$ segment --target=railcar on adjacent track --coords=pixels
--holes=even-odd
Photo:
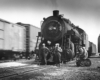
[[[23,55],[26,57],[28,57],[31,52],[34,51],[36,43],[36,35],[37,37],[39,30],[40,32],[40,29],[32,25],[28,24],[23,24],[23,26],[21,22],[20,24],[18,23],[12,23],[2,19],[0,19],[0,59],[8,59],[15,58],[13,57],[19,58]]]

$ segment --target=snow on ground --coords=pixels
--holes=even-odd
[[[0,63],[0,68],[4,68],[11,67],[15,67],[28,65],[30,64],[27,64],[19,62],[7,62],[5,63]],[[35,64],[31,66],[29,67],[38,67],[40,66]]]
[[[17,62],[7,62],[5,63],[0,63],[0,68],[10,67],[14,67],[27,65],[28,64],[24,64]]]
[[[56,71],[54,71],[47,73],[47,75],[56,76],[60,76],[67,72],[69,72],[73,70],[63,69],[56,69]]]

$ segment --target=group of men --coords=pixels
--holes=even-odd
[[[61,58],[61,54],[62,50],[58,43],[54,45],[56,46],[49,48],[48,49],[44,43],[42,44],[41,55],[42,56],[41,59],[42,61],[40,62],[44,62],[42,63],[47,64],[47,62],[55,62],[53,63],[60,66]]]
[[[41,59],[44,64],[47,64],[47,62],[54,62],[55,65],[57,66],[60,66],[60,63],[61,63],[61,52],[63,52],[62,48],[60,47],[59,43],[56,43],[55,46],[51,48],[51,50],[48,47],[46,47],[46,45],[44,43],[42,44],[42,51],[41,51],[41,55],[42,56]],[[87,59],[88,58],[88,53],[86,49],[85,46],[81,46],[81,47],[79,47],[79,53],[78,54],[79,55],[78,58],[80,58],[82,60],[82,59]],[[53,50],[53,51],[52,50]],[[51,52],[52,51],[52,52]],[[49,56],[48,56],[49,55]]]

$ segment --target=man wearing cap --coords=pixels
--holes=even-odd
[[[44,42],[42,45],[41,54],[41,60],[42,64],[47,64],[47,56],[49,52],[49,49],[45,46]]]
[[[85,47],[85,45],[83,45],[79,47],[79,51],[78,56],[79,54],[78,58],[77,62],[76,60],[77,66],[90,66],[91,64],[90,58],[89,60],[88,57],[88,53]]]
[[[84,45],[80,47],[79,48],[79,52],[81,60],[82,59],[87,59],[88,57],[88,53],[85,47],[85,45]]]
[[[59,43],[55,44],[55,49],[54,53],[55,51],[54,56],[54,61],[56,65],[56,66],[60,66],[61,58],[61,54],[62,50],[60,46],[59,48]]]

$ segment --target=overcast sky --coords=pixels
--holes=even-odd
[[[38,27],[40,27],[40,21],[44,20],[43,19],[43,17],[47,17],[51,15],[52,15],[52,11],[55,9],[61,10],[60,11],[60,13],[65,15],[64,16],[64,17],[70,19],[75,25],[79,25],[79,27],[80,27],[86,31],[86,32],[89,36],[89,40],[95,43],[96,45],[97,43],[97,38],[100,33],[100,0],[0,0],[0,18],[7,20],[14,23],[19,22],[28,23],[34,25]]]

